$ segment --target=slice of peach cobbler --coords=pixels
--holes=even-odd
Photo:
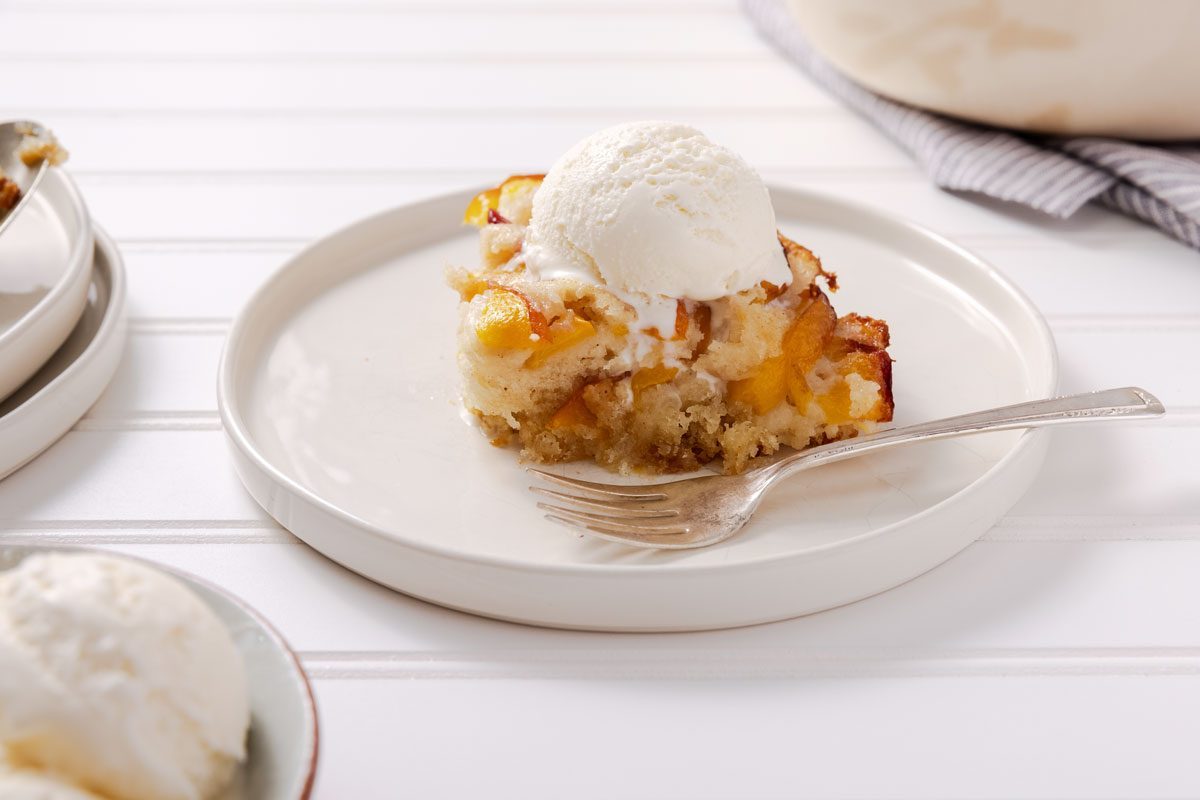
[[[753,457],[853,436],[893,417],[887,323],[854,314],[838,317],[821,285],[836,291],[836,280],[810,251],[777,232],[768,192],[757,175],[741,158],[685,125],[636,122],[603,131],[575,145],[546,176],[515,176],[473,198],[464,221],[479,226],[482,264],[478,269],[450,268],[448,283],[462,295],[459,349],[464,401],[496,445],[518,440],[526,457],[539,463],[590,459],[619,472],[679,473],[721,457],[726,472],[741,472]]]

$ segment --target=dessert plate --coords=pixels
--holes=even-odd
[[[1005,432],[911,446],[802,473],[770,494],[744,532],[724,544],[700,550],[647,552],[571,534],[542,519],[514,451],[494,448],[463,419],[456,397],[455,338],[457,296],[443,285],[443,265],[476,263],[477,232],[457,225],[462,209],[474,193],[462,193],[388,211],[322,239],[284,265],[250,301],[232,328],[220,368],[219,403],[238,472],[253,496],[279,522],[326,556],[382,584],[436,603],[496,618],[556,627],[626,631],[696,630],[747,625],[824,610],[886,590],[925,572],[960,551],[990,527],[1030,485],[1046,453],[1044,432]],[[1018,290],[989,264],[933,233],[872,209],[821,195],[774,187],[772,194],[781,230],[815,251],[842,279],[837,305],[888,320],[892,331],[897,425],[1051,395],[1056,387],[1057,363],[1053,339],[1041,315]],[[566,465],[560,471],[597,481],[613,478],[593,465]]]
[[[93,238],[90,220],[82,198],[68,174],[61,169],[51,168],[46,171],[38,189],[28,200],[26,207],[0,238],[0,399],[5,398],[39,369],[71,333],[85,307],[93,256]]]
[[[318,751],[318,726],[315,703],[307,678],[297,658],[284,639],[265,619],[239,599],[212,584],[190,575],[153,562],[145,563],[180,580],[200,597],[227,627],[245,662],[250,696],[251,721],[247,745],[247,760],[228,789],[213,800],[304,800],[310,796],[315,776]],[[0,549],[0,571],[14,567],[27,557],[48,548],[14,546]],[[82,551],[82,548],[55,548],[56,551]],[[138,559],[121,553],[123,558]]]
[[[0,403],[0,478],[5,477],[46,449],[71,428],[98,398],[110,381],[120,360],[125,336],[123,321],[125,278],[121,255],[111,240],[98,227],[95,232],[94,257],[88,257],[89,281],[85,283],[84,308],[69,336],[37,372]],[[8,234],[25,220],[23,214]]]

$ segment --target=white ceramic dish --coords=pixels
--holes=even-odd
[[[315,778],[318,752],[318,725],[315,703],[307,678],[294,653],[275,629],[255,611],[240,600],[214,585],[188,574],[148,561],[150,566],[168,573],[181,580],[205,602],[226,625],[245,662],[250,695],[251,723],[248,739],[248,757],[231,787],[216,800],[304,800],[310,796]],[[0,547],[0,571],[14,567],[27,557],[51,548],[19,547]],[[77,548],[54,548],[58,551],[83,552]]]
[[[906,0],[900,3],[877,0],[788,0],[788,4],[808,40],[840,70],[863,85],[901,102],[987,124],[1064,135],[1086,135],[1141,139],[1192,139],[1200,137],[1200,48],[1195,48],[1193,34],[1200,26],[1200,4],[1187,0],[1158,0],[1152,3],[1117,0],[1031,2],[1027,0]]]
[[[85,307],[93,258],[93,238],[90,219],[82,198],[68,174],[59,168],[48,169],[25,208],[0,238],[0,399],[5,398],[37,371],[69,336]]]
[[[0,403],[0,478],[5,477],[46,449],[71,428],[98,398],[112,378],[121,357],[125,336],[123,317],[125,294],[125,275],[120,253],[112,241],[98,228],[95,232],[94,266],[89,269],[89,279],[84,296],[85,306],[69,336],[37,372]]]
[[[541,519],[514,451],[493,448],[462,420],[457,402],[454,339],[457,297],[442,284],[444,263],[476,263],[476,233],[457,224],[470,195],[466,192],[385,212],[327,237],[291,260],[250,301],[231,330],[220,370],[219,403],[239,474],[254,497],[280,522],[325,555],[381,583],[442,605],[509,620],[556,627],[632,631],[692,630],[753,624],[819,611],[886,590],[939,564],[981,535],[1027,489],[1045,456],[1043,432],[1006,432],[903,448],[801,474],[769,496],[745,531],[727,543],[699,551],[648,552],[572,535]],[[806,192],[772,190],[781,229],[816,251],[843,279],[836,306],[887,318],[893,330],[897,424],[913,422],[1053,394],[1057,369],[1053,340],[1042,317],[1022,294],[988,264],[934,234],[867,208]],[[563,472],[608,480],[595,466],[569,466]]]

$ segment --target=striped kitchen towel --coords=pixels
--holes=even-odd
[[[970,191],[1028,206],[1055,217],[1067,218],[1087,202],[1095,202],[1156,226],[1192,247],[1200,250],[1200,145],[1152,144],[1097,137],[1034,137],[962,121],[893,101],[874,93],[840,73],[811,48],[783,0],[742,0],[743,9],[764,37],[805,70],[812,79],[867,118],[910,151],[940,188]]]

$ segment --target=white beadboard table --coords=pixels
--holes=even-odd
[[[616,797],[1161,798],[1200,794],[1200,256],[1138,224],[1090,207],[1066,223],[933,190],[896,146],[819,91],[759,41],[731,3],[699,0],[584,2],[447,0],[0,0],[5,80],[0,116],[46,120],[73,151],[71,166],[99,223],[115,235],[129,263],[131,336],[122,367],[107,394],[53,450],[0,484],[0,544],[95,545],[187,569],[234,591],[272,619],[300,652],[316,687],[324,731],[316,797],[327,800],[415,797],[611,798]],[[1057,431],[1042,479],[999,525],[958,557],[898,590],[835,611],[752,629],[685,635],[604,635],[537,630],[465,616],[391,593],[331,564],[273,524],[243,491],[232,471],[215,409],[215,367],[229,321],[255,286],[305,242],[363,215],[410,200],[542,168],[575,139],[613,122],[651,117],[687,120],[746,155],[769,179],[848,197],[914,218],[991,258],[1031,295],[1051,320],[1061,350],[1063,391],[1139,383],[1160,394],[1172,411],[1164,422]]]

